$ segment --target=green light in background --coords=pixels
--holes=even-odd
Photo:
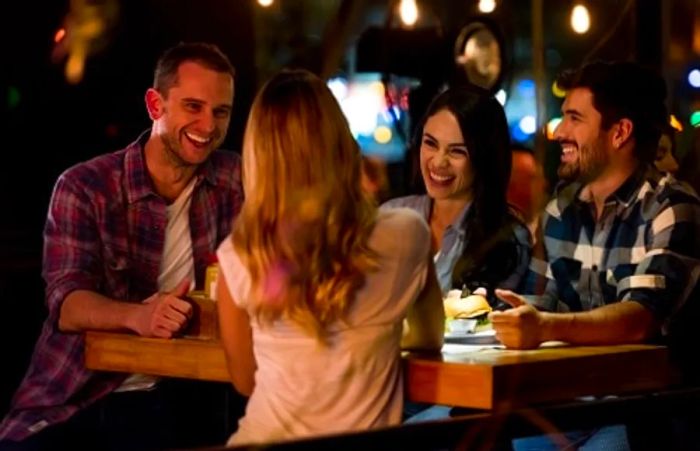
[[[7,100],[9,109],[11,110],[17,107],[19,104],[21,96],[20,97],[20,92],[17,88],[13,86],[9,86],[8,89],[8,93]]]
[[[694,127],[700,127],[700,111],[696,111],[691,114],[690,119],[690,124]]]

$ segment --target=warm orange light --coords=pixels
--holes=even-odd
[[[572,28],[576,33],[580,34],[584,34],[589,30],[590,26],[590,15],[588,10],[586,6],[581,4],[576,4],[572,10],[570,20]]]
[[[410,27],[416,24],[419,14],[418,9],[416,4],[416,0],[401,0],[399,7],[400,16],[401,20],[406,26]]]
[[[546,128],[546,136],[548,140],[554,140],[554,134],[556,129],[560,123],[561,123],[562,119],[561,117],[557,117],[552,119],[547,123]]]
[[[391,140],[392,136],[392,132],[388,127],[384,126],[378,126],[375,130],[373,134],[374,140],[380,144],[386,144]]]
[[[54,36],[54,41],[55,43],[59,43],[61,41],[65,38],[66,32],[65,28],[61,28],[57,30]]]
[[[675,115],[671,114],[673,115],[670,115],[670,124],[673,128],[679,132],[683,132],[683,127],[679,120],[677,119]]]

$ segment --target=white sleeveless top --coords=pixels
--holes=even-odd
[[[328,334],[328,346],[323,346],[290,321],[282,319],[267,327],[259,327],[255,320],[251,320],[254,353],[257,364],[255,387],[237,431],[230,439],[229,444],[255,443],[277,441],[299,437],[383,427],[400,423],[403,404],[403,392],[400,353],[402,322],[410,305],[414,302],[425,283],[430,255],[430,232],[424,220],[415,211],[402,208],[378,212],[376,225],[370,236],[369,245],[379,256],[379,270],[367,275],[364,286],[355,293],[344,321],[333,324]],[[228,238],[219,246],[218,255],[221,272],[237,305],[246,310],[250,297],[250,279]]]

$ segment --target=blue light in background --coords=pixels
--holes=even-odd
[[[695,88],[700,88],[700,70],[698,69],[694,69],[689,72],[688,77],[688,81],[691,86]]]
[[[338,77],[331,79],[326,83],[338,101],[350,127],[351,132],[357,141],[363,154],[369,156],[376,157],[388,162],[402,161],[405,157],[406,151],[408,145],[406,137],[409,131],[407,108],[401,100],[408,90],[415,82],[411,79],[400,77],[393,77],[387,85],[381,82],[381,74],[375,73],[357,73],[348,78]],[[391,96],[394,103],[387,105],[387,96]]]
[[[518,124],[513,125],[515,126],[511,126],[511,135],[514,141],[521,143],[523,143],[529,140],[530,136],[530,135],[526,133],[520,128]]]
[[[530,145],[533,138],[535,124],[534,118],[536,113],[535,92],[535,84],[532,78],[527,73],[515,78],[513,82],[512,87],[508,92],[507,99],[504,108],[512,140],[519,143]],[[529,116],[532,118],[524,119]]]
[[[533,80],[525,78],[517,82],[516,87],[519,95],[525,98],[535,98],[535,84]]]

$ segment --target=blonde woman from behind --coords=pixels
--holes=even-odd
[[[315,435],[383,427],[400,423],[403,391],[400,358],[400,347],[440,349],[444,322],[439,289],[430,257],[430,233],[424,220],[412,210],[400,209],[380,212],[361,189],[361,156],[340,108],[323,81],[307,71],[283,71],[267,82],[255,99],[245,134],[243,150],[245,203],[233,227],[232,235],[217,250],[222,272],[218,302],[222,337],[232,381],[237,390],[250,397],[247,410],[229,444],[261,443]]]

